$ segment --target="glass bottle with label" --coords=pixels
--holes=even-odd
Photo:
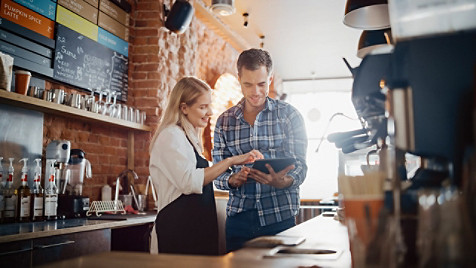
[[[46,168],[50,170],[49,175],[48,182],[45,181],[46,187],[45,186],[44,203],[44,216],[46,220],[56,220],[57,218],[58,193],[56,184],[55,179],[55,170],[54,166],[55,160],[47,160],[47,166]]]
[[[3,162],[2,164],[3,157],[0,157],[0,223],[4,222],[3,221],[3,217],[5,205],[4,198],[4,191],[5,183],[3,177]]]
[[[18,162],[23,162],[24,165],[22,169],[21,180],[21,186],[17,190],[17,222],[28,222],[30,219],[30,208],[31,196],[30,189],[28,186],[28,169],[27,164],[28,158],[23,158]]]
[[[43,189],[41,186],[41,168],[40,163],[41,159],[40,158],[36,159],[35,158],[36,164],[36,165],[34,173],[34,182],[33,187],[31,191],[31,220],[34,221],[42,221],[44,220],[43,216],[44,200],[43,201],[44,195]]]
[[[13,179],[14,173],[13,162],[14,158],[9,158],[10,164],[8,171],[8,175],[6,183],[4,189],[3,194],[5,202],[5,207],[3,216],[3,222],[6,223],[13,223],[15,220],[16,216],[16,212],[17,196],[13,187]]]

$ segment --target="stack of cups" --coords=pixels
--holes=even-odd
[[[27,93],[30,81],[31,75],[31,73],[27,71],[22,70],[18,70],[16,71],[15,72],[15,90],[18,94],[27,95]]]

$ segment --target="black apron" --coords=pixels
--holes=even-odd
[[[218,255],[218,228],[216,208],[212,183],[207,184],[209,185],[203,186],[203,194],[196,194],[182,195],[162,209],[158,214],[155,222],[158,241],[158,247],[159,253],[191,254],[208,255]],[[209,166],[208,161],[201,157],[199,153],[194,149],[197,162],[196,168],[205,168]]]

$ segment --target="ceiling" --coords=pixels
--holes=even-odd
[[[356,56],[357,46],[361,31],[344,25],[342,21],[345,7],[345,0],[235,0],[236,12],[232,15],[219,18],[229,29],[244,39],[250,47],[260,47],[261,40],[259,36],[264,35],[263,48],[270,52],[274,61],[276,74],[284,81],[305,80],[350,77],[352,76],[341,58],[345,57],[353,67],[360,64],[360,59]],[[244,18],[242,14],[249,13],[248,20],[248,26],[244,28]],[[203,0],[206,6],[210,6],[211,0]]]

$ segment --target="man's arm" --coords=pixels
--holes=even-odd
[[[287,118],[288,122],[286,125],[288,126],[286,135],[288,139],[287,141],[289,153],[296,159],[295,165],[295,169],[291,170],[287,175],[294,180],[290,186],[294,187],[298,187],[303,183],[307,173],[306,155],[308,143],[308,141],[303,117],[294,107],[290,106],[290,112]]]
[[[216,124],[214,132],[214,144],[212,152],[213,163],[217,163],[228,157],[232,156],[231,152],[228,150],[224,136],[222,128],[222,117],[219,117]],[[221,190],[229,190],[233,188],[228,182],[230,177],[232,173],[231,169],[229,169],[217,177],[214,181],[216,187]]]

